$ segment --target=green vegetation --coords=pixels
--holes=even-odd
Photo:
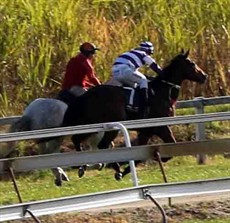
[[[224,138],[228,138],[230,135],[230,120],[225,120],[227,121],[221,121],[209,122],[205,123],[205,127],[206,131],[205,133],[206,139]],[[175,134],[177,141],[190,141],[194,139],[195,139],[195,130],[196,126],[195,124],[192,124],[188,125],[178,125],[172,126],[173,131]],[[214,106],[205,106],[204,111],[206,113],[210,113],[223,112],[230,111],[230,105],[218,105]],[[192,115],[196,113],[195,108],[187,108],[185,109],[178,109],[176,110],[176,114],[177,116],[186,115]]]
[[[70,57],[77,53],[79,44],[85,41],[91,41],[100,46],[102,51],[98,53],[96,67],[100,79],[104,81],[109,78],[111,65],[115,57],[120,53],[136,46],[143,40],[149,40],[155,43],[155,58],[162,66],[183,48],[191,50],[191,56],[210,76],[206,87],[195,84],[185,83],[180,98],[186,99],[202,95],[206,97],[224,95],[229,94],[229,56],[230,16],[228,0],[211,1],[197,0],[180,1],[148,0],[141,1],[137,0],[71,0],[67,1],[61,0],[17,0],[13,1],[4,0],[0,1],[0,29],[1,33],[0,42],[0,76],[1,80],[0,93],[0,110],[1,116],[20,114],[27,103],[38,97],[53,97],[60,89],[60,85],[66,64]]]

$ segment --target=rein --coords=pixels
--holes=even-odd
[[[171,106],[171,107],[175,105],[177,101],[177,99],[173,99],[172,96],[172,89],[175,88],[179,90],[180,90],[181,86],[164,80],[161,80],[161,82],[170,86],[169,91],[169,99]]]
[[[181,86],[167,81],[163,80],[160,81],[162,82],[169,85],[170,86],[175,87],[179,89],[181,88]]]

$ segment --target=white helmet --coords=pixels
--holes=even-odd
[[[154,52],[154,47],[152,43],[151,42],[145,41],[146,42],[141,42],[139,46],[139,48],[143,50],[148,54],[150,55],[151,54]]]

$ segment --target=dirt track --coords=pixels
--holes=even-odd
[[[104,208],[90,209],[80,213],[60,214],[53,216],[40,217],[41,222],[48,223],[147,223],[154,222],[158,223],[162,222],[162,217],[159,210],[155,206],[152,201],[148,200],[144,201],[138,202],[121,205],[112,206]],[[197,219],[201,220],[208,219],[225,218],[229,218],[230,223],[230,193],[222,193],[220,194],[215,194],[207,196],[198,196],[178,198],[173,198],[171,201],[172,205],[170,208],[168,205],[168,199],[162,199],[157,201],[163,206],[166,213],[167,217],[169,223],[180,222],[186,219]],[[20,223],[25,222],[30,223],[35,222],[31,219],[24,221],[10,221],[13,223]]]

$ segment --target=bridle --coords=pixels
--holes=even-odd
[[[169,85],[170,86],[169,89],[169,95],[168,93],[169,97],[170,98],[168,98],[172,107],[173,104],[175,104],[176,100],[172,98],[172,90],[175,89],[180,90],[181,86],[173,83],[171,82],[166,81],[161,79],[160,81],[165,84]]]

